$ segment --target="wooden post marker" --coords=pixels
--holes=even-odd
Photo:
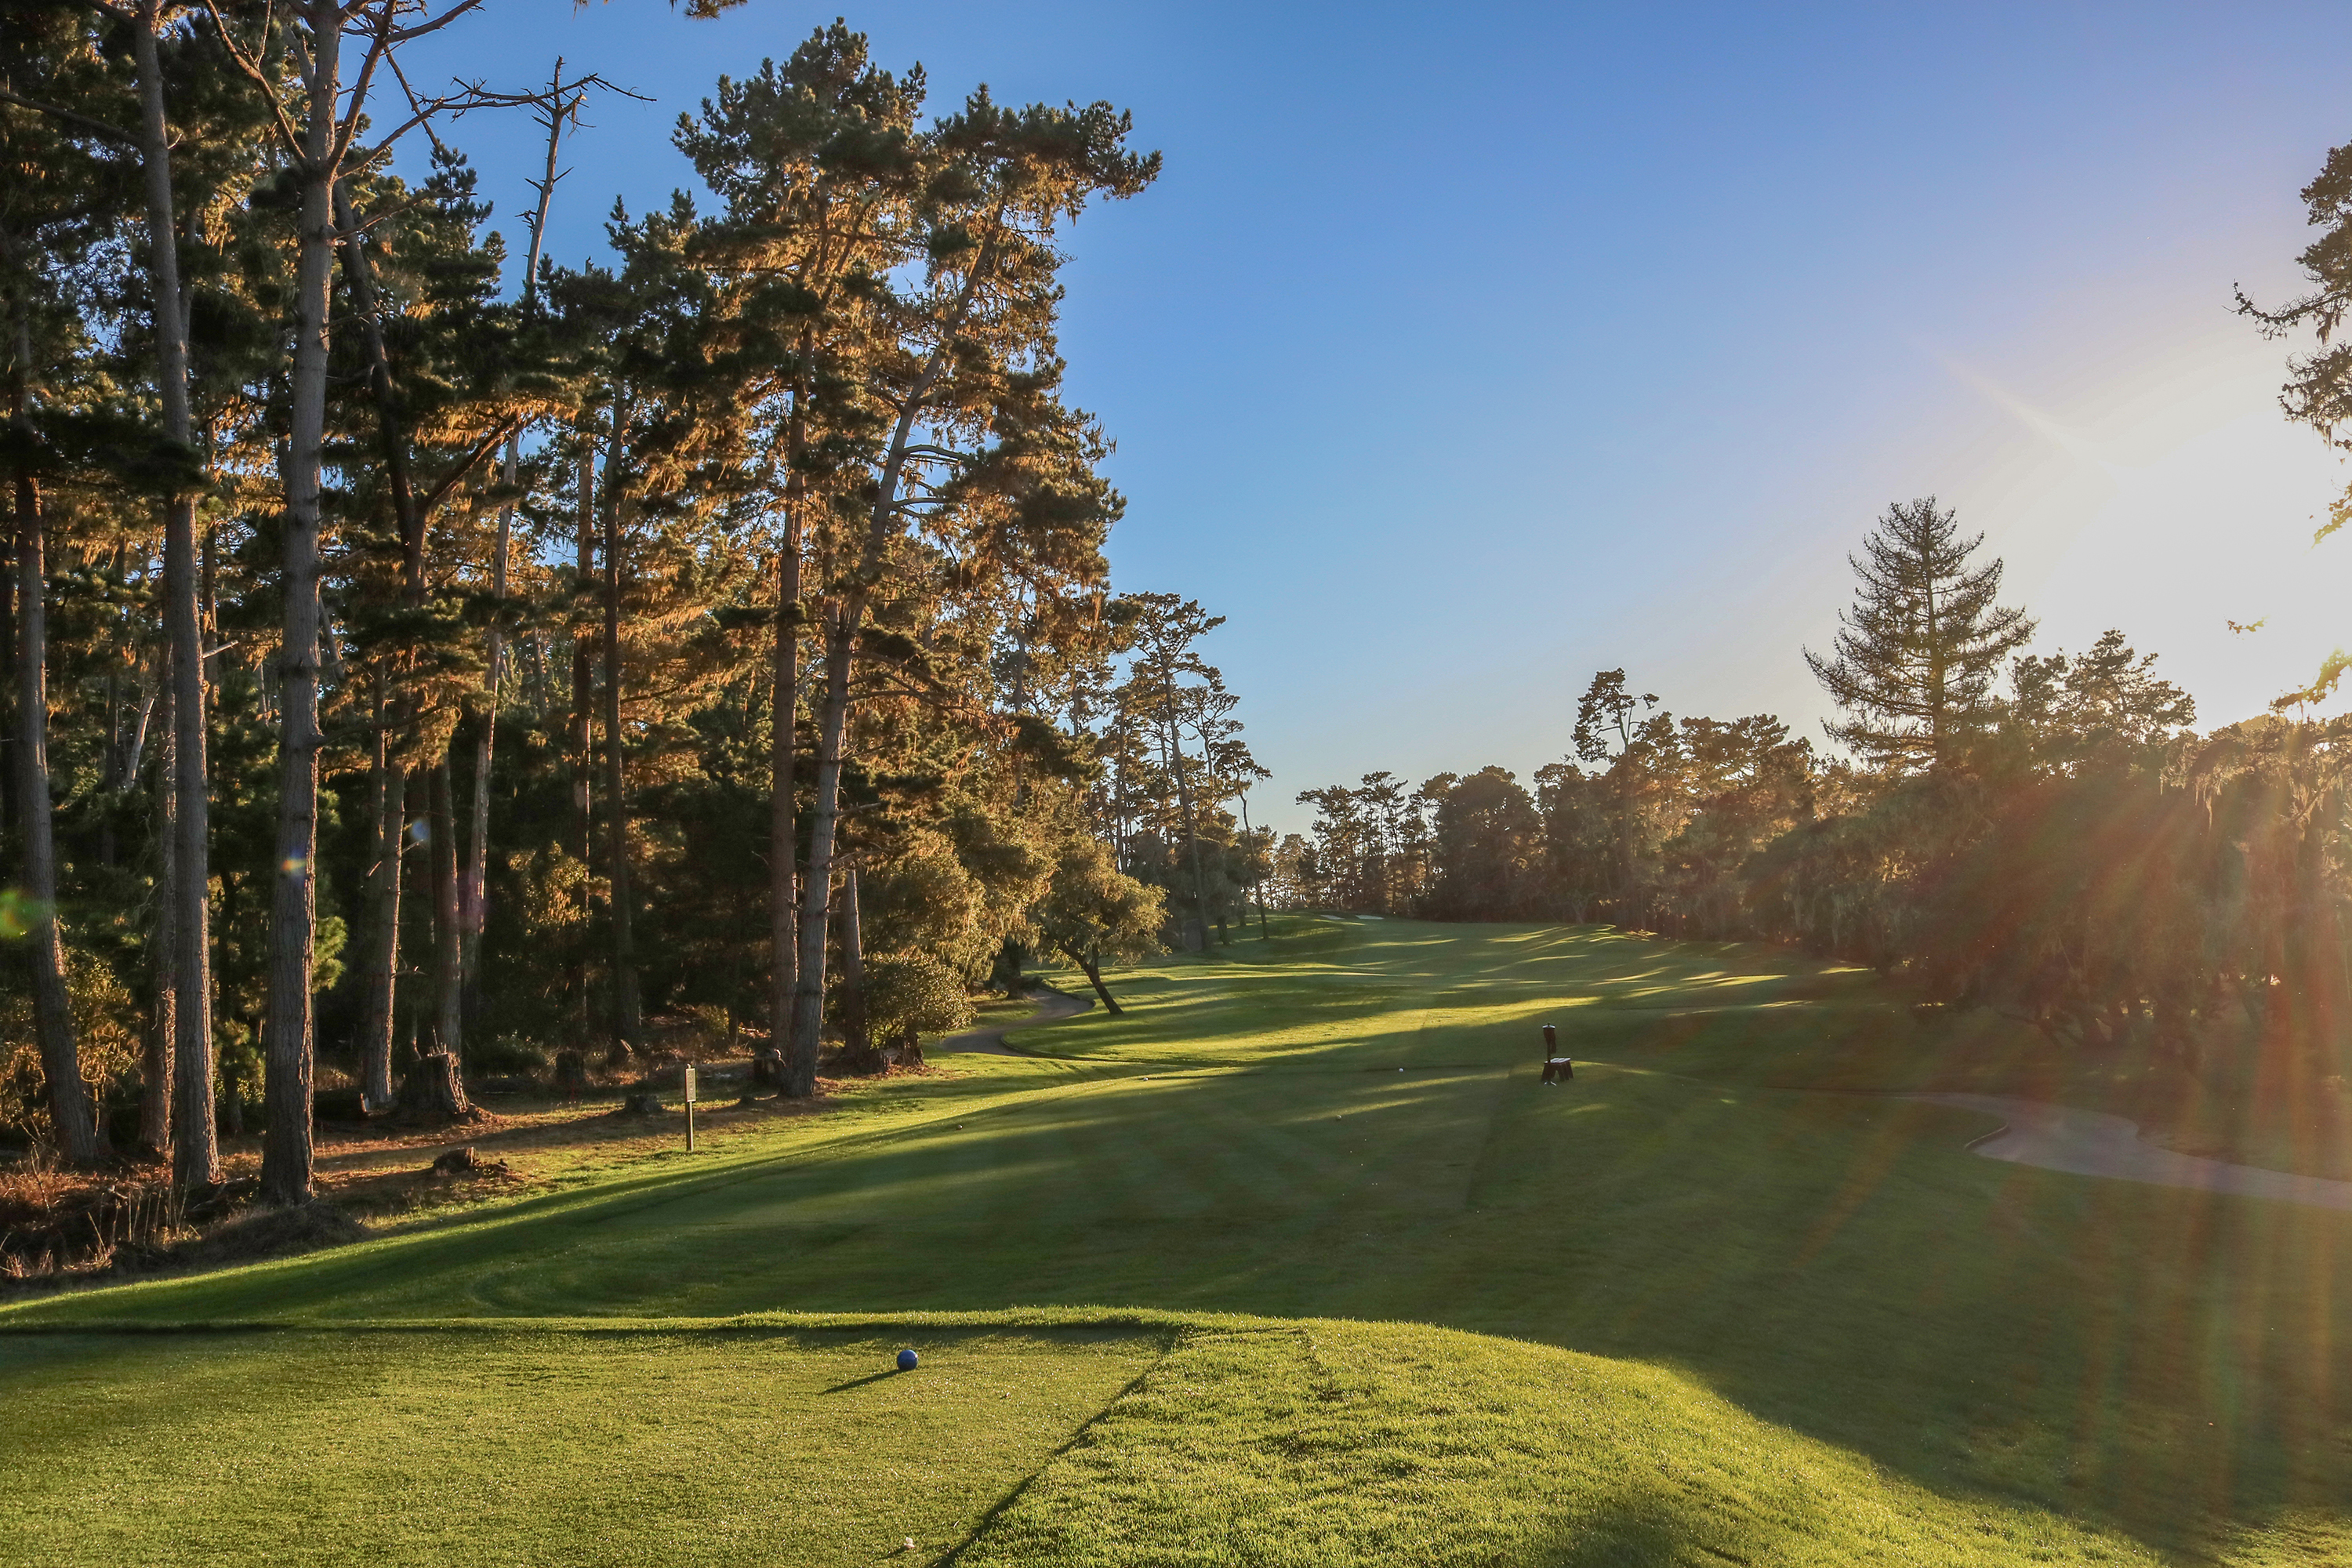
[[[1545,1058],[1542,1078],[1543,1084],[1554,1084],[1573,1079],[1572,1059],[1558,1054],[1556,1026],[1546,1024],[1542,1028]]]
[[[695,1066],[690,1063],[684,1068],[684,1099],[686,1120],[687,1152],[695,1151],[694,1111],[697,1095],[697,1073]]]

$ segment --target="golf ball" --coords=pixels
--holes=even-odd
[[[897,1368],[901,1371],[914,1370],[918,1365],[919,1359],[916,1352],[909,1348],[901,1350],[898,1354],[896,1360]]]

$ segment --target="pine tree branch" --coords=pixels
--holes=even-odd
[[[0,86],[0,102],[10,103],[81,128],[91,132],[135,149],[140,145],[137,135],[110,123],[79,111],[26,98]]]

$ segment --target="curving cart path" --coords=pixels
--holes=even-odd
[[[2003,1119],[2004,1127],[1972,1142],[1969,1149],[1984,1157],[2074,1173],[2262,1198],[2352,1212],[2352,1182],[2296,1174],[2180,1153],[2143,1142],[2136,1123],[2122,1117],[2005,1096],[1941,1092],[1907,1095],[1903,1098],[1985,1112]]]
[[[1038,1004],[1034,1011],[1020,1018],[951,1036],[931,1047],[928,1053],[971,1053],[1013,1056],[1024,1055],[1006,1045],[1003,1037],[1008,1030],[1084,1013],[1094,1005],[1092,999],[1045,988],[1032,993]]]

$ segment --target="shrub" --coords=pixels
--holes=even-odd
[[[68,942],[66,948],[68,1000],[82,1075],[95,1104],[103,1105],[112,1092],[133,1079],[139,1070],[139,1031],[143,1020],[131,994],[106,963]],[[0,1002],[0,1122],[38,1145],[54,1145],[31,997],[26,985],[13,985]]]
[[[910,1034],[948,1032],[964,1027],[972,1020],[972,1008],[961,978],[940,961],[919,952],[880,955],[867,959],[866,969],[866,997],[870,1031],[877,1042],[895,1042]]]
[[[525,1076],[546,1069],[551,1058],[543,1048],[520,1035],[508,1032],[482,1041],[469,1043],[466,1049],[466,1067],[469,1075],[499,1076]]]
[[[728,1048],[730,1034],[729,1008],[714,1004],[702,1004],[688,1007],[686,1011],[693,1022],[695,1047],[699,1054],[715,1054]]]

